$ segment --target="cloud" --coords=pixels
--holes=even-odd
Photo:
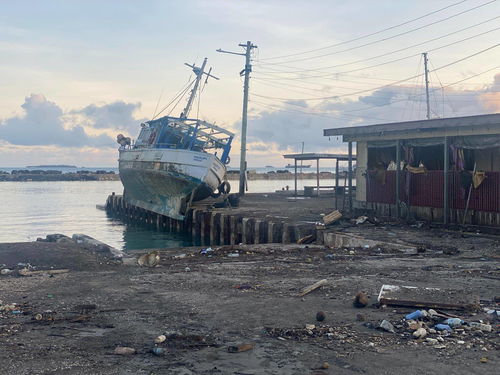
[[[145,120],[136,120],[133,115],[141,107],[141,103],[127,103],[120,100],[109,104],[105,104],[101,105],[91,104],[79,110],[75,110],[71,111],[71,114],[80,115],[84,117],[87,122],[86,125],[99,129],[111,129],[132,131],[135,132],[139,124]]]
[[[423,87],[398,86],[389,86],[375,91],[368,95],[346,100],[328,100],[321,102],[300,102],[288,101],[284,103],[268,102],[265,108],[261,107],[253,108],[248,127],[249,146],[248,151],[250,157],[260,155],[267,144],[269,153],[283,153],[289,150],[300,152],[301,142],[305,142],[305,152],[325,152],[329,150],[347,148],[337,137],[330,139],[323,136],[323,129],[331,128],[426,119],[426,106],[425,91]],[[500,111],[500,74],[497,74],[491,84],[475,89],[466,89],[447,87],[443,90],[439,87],[431,87],[430,103],[432,117],[452,117],[476,115]]]
[[[104,134],[93,136],[88,135],[82,126],[76,125],[69,128],[64,125],[63,118],[63,111],[56,103],[49,101],[41,94],[32,94],[25,98],[25,102],[21,106],[24,111],[24,115],[8,118],[0,123],[0,139],[4,140],[12,144],[29,146],[36,145],[55,145],[65,147],[80,147],[84,146],[103,147],[115,146],[112,138]]]

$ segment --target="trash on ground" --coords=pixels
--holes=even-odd
[[[358,292],[355,297],[355,298],[353,302],[353,306],[357,308],[362,308],[367,306],[369,301],[368,300],[369,297],[368,296],[366,292]]]
[[[342,214],[337,209],[329,214],[324,216],[323,219],[323,221],[325,225],[329,225],[332,224],[338,220],[342,217]]]
[[[136,353],[136,351],[134,348],[128,347],[117,346],[114,351],[114,354],[121,355],[131,355]]]
[[[246,344],[242,344],[234,346],[228,346],[227,351],[230,353],[236,353],[243,352],[251,350],[255,347],[255,344],[251,343],[244,343]]]
[[[380,304],[400,306],[416,307],[439,308],[457,310],[476,310],[479,306],[477,297],[470,296],[458,290],[444,290],[437,288],[430,288],[410,286],[382,285],[378,298]]]
[[[143,255],[138,258],[137,262],[140,266],[153,267],[157,266],[160,262],[160,258],[159,251],[155,250]]]
[[[384,319],[381,323],[380,322],[379,328],[388,332],[395,333],[394,326],[388,321]]]
[[[299,297],[300,297],[304,296],[321,287],[328,284],[328,283],[327,279],[323,279],[305,288],[299,293]]]
[[[313,242],[314,242],[314,235],[308,235],[301,238],[297,241],[297,244],[309,244]]]
[[[154,339],[154,343],[159,344],[164,342],[165,340],[166,342],[166,336],[164,335],[160,335],[158,336]]]
[[[356,219],[355,224],[358,225],[365,223],[368,219],[368,217],[366,216],[361,216]]]
[[[45,270],[39,270],[33,271],[28,269],[28,268],[24,268],[20,270],[19,269],[18,273],[20,276],[24,276],[47,275],[53,275],[67,273],[71,271],[68,269]]]
[[[324,321],[326,317],[326,314],[322,311],[318,311],[320,312],[317,312],[316,316],[316,320],[320,322]]]

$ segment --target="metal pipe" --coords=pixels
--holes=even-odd
[[[317,195],[319,198],[320,194],[320,184],[319,167],[319,158],[315,160],[317,161],[316,165],[317,163]]]

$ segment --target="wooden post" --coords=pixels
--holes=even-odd
[[[242,243],[247,244],[253,244],[254,242],[255,220],[254,218],[243,218],[242,221]]]
[[[221,221],[221,213],[217,212],[213,212],[211,213],[210,224],[210,245],[219,245],[220,243]]]
[[[320,179],[319,172],[320,174],[319,169],[319,157],[317,160],[316,158],[317,175],[317,195],[319,198],[320,194]]]
[[[349,193],[348,197],[349,201],[349,211],[352,213],[353,206],[352,189],[352,142],[348,142],[348,185]]]
[[[338,209],[338,201],[339,183],[339,160],[337,157],[336,161],[335,180],[335,209]]]
[[[446,135],[444,138],[444,156],[443,179],[444,184],[443,188],[443,221],[446,226],[449,222],[449,139]]]
[[[294,196],[297,197],[297,159],[294,159]]]
[[[220,229],[220,244],[222,245],[226,245],[230,244],[230,216],[226,214],[221,214],[220,221],[221,228]]]
[[[399,219],[401,215],[400,194],[400,170],[401,172],[400,164],[401,158],[400,139],[396,140],[396,168],[395,191],[396,213],[398,219]]]

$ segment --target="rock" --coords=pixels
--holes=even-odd
[[[158,336],[154,339],[154,343],[157,344],[164,343],[162,342],[166,341],[166,336],[164,335],[160,335]]]
[[[442,336],[438,336],[437,339],[439,342],[444,342],[445,341],[443,337]]]
[[[43,319],[43,318],[42,314],[38,313],[37,313],[34,318],[35,318],[35,320],[39,321]]]
[[[158,347],[154,347],[151,351],[154,355],[159,356],[163,355],[165,351],[164,352],[164,348]]]
[[[305,327],[307,330],[311,330],[315,329],[315,325],[311,324],[306,324]]]
[[[122,250],[119,250],[102,242],[87,235],[83,234],[73,234],[72,238],[75,243],[83,245],[88,247],[92,249],[93,251],[117,258],[121,258],[125,255]]]
[[[384,320],[380,323],[379,328],[381,329],[395,334],[394,327],[389,321],[385,320]]]
[[[323,311],[319,311],[316,315],[316,320],[319,322],[321,322],[325,320],[326,316],[324,312]]]
[[[480,362],[483,363],[487,363],[488,362],[488,358],[486,357],[482,357],[481,359],[480,357]]]
[[[457,344],[461,345],[465,344],[465,341],[461,340],[459,340],[458,339]]]
[[[331,366],[330,365],[329,363],[325,361],[325,363],[324,361],[320,368],[323,369],[327,369]]]
[[[418,339],[419,338],[425,338],[423,337],[427,336],[427,330],[424,328],[419,328],[414,332],[413,333],[413,337]]]
[[[438,340],[433,338],[426,338],[426,341],[430,343],[431,344],[437,344],[438,342]]]
[[[141,256],[137,259],[137,263],[141,266],[152,267],[154,267],[158,265],[160,261],[160,258],[159,251],[152,251],[147,254],[145,254]]]
[[[367,306],[369,302],[368,299],[369,298],[368,295],[364,292],[358,292],[355,297],[355,298],[353,302],[353,306],[357,308],[363,308]]]
[[[8,275],[13,273],[14,271],[10,269],[2,269],[0,272],[1,275]]]
[[[358,313],[357,315],[356,313],[356,320],[359,321],[366,321],[366,315]]]
[[[134,348],[128,347],[117,346],[114,351],[114,354],[121,355],[131,355],[136,353],[136,351]]]

